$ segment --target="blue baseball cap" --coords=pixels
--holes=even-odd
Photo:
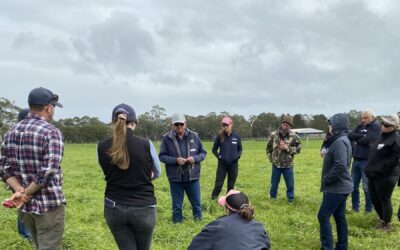
[[[130,106],[126,104],[122,103],[114,107],[113,111],[112,112],[112,121],[117,121],[118,119],[118,115],[121,114],[125,114],[127,117],[127,123],[133,122],[137,124],[137,120],[135,110]]]
[[[25,119],[25,118],[29,112],[31,110],[28,108],[21,110],[18,115],[18,121],[20,121],[24,119]]]
[[[62,104],[58,102],[59,96],[55,94],[54,94],[49,90],[45,88],[40,87],[32,90],[29,95],[28,100],[29,105],[40,105],[45,106],[49,104],[62,108],[63,106]]]

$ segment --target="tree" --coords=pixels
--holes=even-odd
[[[17,116],[18,112],[22,110],[22,109],[6,98],[0,97],[0,139],[9,129],[9,128],[17,122]]]
[[[302,114],[295,114],[293,118],[293,128],[305,128],[307,127],[306,120],[304,119]]]
[[[348,113],[349,117],[350,129],[354,128],[360,123],[361,119],[362,113],[361,111],[351,110]]]
[[[321,114],[317,115],[314,115],[311,121],[310,122],[310,126],[313,128],[325,131],[327,128],[328,124],[328,120],[325,115]]]

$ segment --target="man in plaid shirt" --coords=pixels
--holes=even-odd
[[[50,123],[53,118],[55,106],[62,107],[58,101],[58,97],[49,90],[44,88],[35,88],[30,93],[28,99],[30,111],[25,118],[14,126],[5,134],[0,161],[0,175],[15,192],[11,199],[19,209],[19,215],[22,221],[28,228],[37,249],[61,249],[65,217],[65,198],[62,191],[63,178],[61,164],[64,148],[62,133]]]

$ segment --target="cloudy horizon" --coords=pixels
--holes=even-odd
[[[400,3],[396,1],[360,0],[323,1],[311,0],[229,1],[225,0],[217,1],[154,0],[148,1],[108,0],[74,1],[31,1],[14,0],[0,3],[1,36],[0,59],[1,97],[9,99],[22,108],[27,107],[27,97],[31,89],[41,86],[51,90],[59,95],[64,108],[56,110],[55,119],[61,119],[87,115],[108,122],[112,108],[122,102],[132,105],[138,114],[150,111],[153,106],[158,105],[166,109],[168,115],[177,112],[194,115],[225,111],[247,117],[265,112],[299,114],[324,114],[328,116],[334,113],[371,108],[378,114],[397,113],[400,109],[396,104],[400,91],[396,73],[400,63],[400,51],[399,18]]]

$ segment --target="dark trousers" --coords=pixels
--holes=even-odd
[[[342,194],[324,193],[322,203],[318,213],[318,218],[320,225],[320,229],[321,249],[325,250],[329,250],[334,249],[333,244],[332,228],[331,227],[330,218],[333,214],[336,224],[337,230],[337,243],[335,249],[339,250],[343,250],[347,249],[348,241],[348,232],[345,214],[346,206],[346,201],[348,194]]]
[[[393,213],[393,210],[391,201],[391,197],[398,179],[398,176],[390,176],[388,177],[384,177],[376,179],[374,178],[369,178],[368,185],[369,193],[370,191],[371,200],[378,215],[381,220],[385,222],[391,222],[391,218]]]
[[[277,197],[279,182],[280,184],[281,175],[283,175],[286,184],[287,192],[286,190],[286,195],[288,200],[291,201],[294,199],[294,173],[293,166],[286,168],[277,168],[274,164],[272,167],[271,181],[270,196],[271,198],[275,198]]]
[[[184,198],[185,191],[190,202],[192,207],[192,211],[194,220],[202,220],[201,192],[200,189],[200,181],[198,180],[187,182],[170,182],[170,188],[171,192],[172,204],[173,216],[172,214],[173,223],[182,223],[183,219],[182,209]]]
[[[238,163],[230,164],[225,164],[220,161],[218,161],[218,167],[217,167],[215,184],[211,197],[212,199],[216,199],[219,195],[222,189],[225,179],[226,175],[228,175],[227,186],[227,192],[232,189],[234,189],[234,185],[235,185],[238,174]]]
[[[358,160],[354,159],[352,166],[351,172],[351,176],[353,181],[354,187],[351,197],[352,203],[352,209],[356,211],[360,211],[360,192],[359,190],[360,182],[362,182],[362,187],[364,192],[365,198],[365,211],[367,212],[371,212],[373,208],[372,204],[368,190],[368,179],[364,171],[367,160]]]
[[[114,208],[107,205],[104,206],[104,216],[107,224],[114,237],[119,249],[120,250],[149,250],[151,245],[152,237],[156,221],[156,207],[134,207],[116,204]]]

